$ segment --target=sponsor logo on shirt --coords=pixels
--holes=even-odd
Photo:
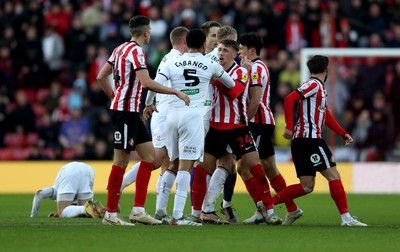
[[[200,89],[182,89],[184,90],[179,90],[182,92],[188,95],[193,95],[198,94],[200,93]]]

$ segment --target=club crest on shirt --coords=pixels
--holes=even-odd
[[[242,80],[245,82],[247,82],[248,78],[247,74],[242,74]]]
[[[138,54],[137,58],[139,62],[141,67],[146,67],[145,60],[145,58],[143,54]]]
[[[132,137],[129,141],[129,145],[132,146],[134,145],[134,141]]]
[[[253,74],[252,73],[251,77],[253,81],[255,81],[259,79],[259,74],[257,73]]]

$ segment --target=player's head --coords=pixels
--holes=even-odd
[[[219,42],[223,40],[232,40],[236,41],[237,39],[237,32],[233,27],[229,26],[223,26],[219,28],[217,32],[217,41]]]
[[[198,29],[193,29],[191,30],[190,30],[186,37],[186,41],[189,49],[204,50],[205,43],[206,39],[206,36],[202,30]]]
[[[182,26],[178,26],[173,29],[170,34],[170,39],[171,43],[173,46],[178,45],[186,41],[186,37],[190,30]]]
[[[224,69],[231,67],[233,65],[235,57],[236,57],[239,50],[239,46],[237,42],[234,40],[230,40],[226,39],[219,42],[218,47],[218,56],[220,65],[224,67]]]
[[[254,32],[251,32],[247,33],[241,34],[238,40],[239,46],[239,53],[241,57],[247,56],[250,59],[260,55],[262,47],[263,47],[263,40],[261,36]]]
[[[326,75],[324,77],[324,82],[326,82],[328,75],[328,69],[329,61],[328,57],[320,55],[316,55],[307,61],[307,66],[310,72],[310,74],[317,74],[326,73]]]
[[[217,32],[221,26],[222,25],[218,22],[214,21],[207,21],[201,26],[201,30],[205,33],[206,37],[206,53],[207,53],[213,50],[213,49],[217,47]]]
[[[138,38],[143,36],[144,38],[144,44],[148,44],[150,40],[150,19],[144,16],[142,16],[138,15],[130,19],[129,23],[129,27],[130,31],[132,37]]]

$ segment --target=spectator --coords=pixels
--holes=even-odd
[[[73,148],[76,144],[86,143],[90,131],[89,122],[87,118],[81,117],[81,110],[78,108],[76,108],[71,111],[71,118],[63,123],[60,130],[59,135],[59,141],[63,148],[68,149]]]
[[[395,138],[399,140],[400,132],[400,79],[400,60],[399,60],[395,63],[394,70],[394,77],[387,93],[388,95],[388,102],[391,107],[392,113],[394,117],[394,127],[395,131],[394,134]]]
[[[38,141],[37,143],[38,147],[43,148],[54,148],[57,144],[58,146],[58,127],[54,124],[52,123],[50,115],[46,113],[41,117],[40,122],[38,128]]]
[[[299,68],[296,64],[296,62],[292,59],[290,60],[288,60],[285,67],[280,73],[278,78],[278,82],[279,84],[284,83],[289,83],[291,87],[291,89],[293,89],[297,88],[300,83],[300,73]]]
[[[11,112],[9,116],[9,130],[14,132],[17,127],[20,127],[23,133],[26,134],[32,132],[36,132],[36,118],[33,110],[31,105],[28,102],[27,97],[25,93],[21,91],[19,91],[16,95],[16,106]]]
[[[61,83],[55,80],[54,82],[53,80],[50,86],[50,90],[48,94],[44,97],[42,101],[39,101],[43,107],[45,107],[48,113],[52,114],[59,104],[59,99],[61,98],[62,94],[62,90]]]
[[[83,101],[86,95],[87,89],[86,76],[86,72],[84,71],[79,71],[78,74],[77,78],[74,82],[73,84],[73,88],[68,100],[68,108],[70,112],[74,109],[82,109],[83,107]]]
[[[47,80],[45,84],[48,86],[50,85],[51,81],[59,77],[61,71],[62,63],[62,58],[64,54],[64,42],[62,38],[54,31],[54,27],[50,25],[45,27],[44,32],[44,37],[42,41],[42,48],[44,57],[44,61],[47,67],[47,72],[46,74]]]

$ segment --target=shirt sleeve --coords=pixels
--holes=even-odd
[[[297,89],[297,90],[300,95],[304,98],[307,98],[312,96],[318,92],[319,86],[316,82],[307,82],[303,84]]]

